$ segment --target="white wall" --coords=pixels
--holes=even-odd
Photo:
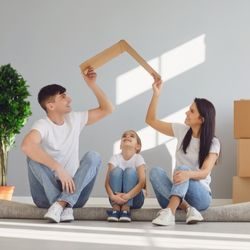
[[[24,77],[29,82],[33,115],[16,139],[16,145],[9,154],[9,183],[16,186],[15,196],[29,195],[29,191],[25,158],[20,149],[21,140],[34,121],[44,115],[36,100],[37,93],[42,86],[52,83],[60,83],[66,87],[73,98],[73,109],[84,110],[97,105],[95,98],[81,78],[78,64],[122,39],[126,39],[146,60],[150,61],[166,80],[160,101],[159,118],[165,118],[191,104],[194,97],[204,97],[209,99],[215,104],[217,111],[217,134],[222,144],[222,158],[213,173],[212,187],[214,198],[230,198],[232,190],[232,176],[236,174],[236,164],[235,141],[233,137],[233,100],[241,98],[249,98],[250,91],[249,78],[250,47],[249,16],[250,2],[246,0],[223,1],[203,0],[175,1],[165,0],[125,0],[88,1],[82,0],[43,0],[0,0],[0,64],[11,63]],[[105,196],[104,183],[106,164],[113,152],[113,144],[117,141],[124,130],[131,128],[139,131],[147,127],[144,121],[147,108],[151,95],[150,83],[151,79],[147,73],[139,70],[136,62],[126,55],[122,55],[98,70],[98,83],[117,106],[114,113],[99,123],[85,129],[81,136],[81,155],[90,149],[100,152],[103,158],[103,168],[99,175],[92,196]],[[170,174],[172,162],[165,144],[161,144],[162,137],[147,129],[142,139],[147,149],[142,153],[150,167],[157,165],[165,167]],[[118,104],[116,99],[121,93],[123,98],[135,87],[140,89],[131,91],[139,95],[128,98],[125,102]]]

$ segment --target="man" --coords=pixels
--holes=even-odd
[[[71,112],[71,98],[67,95],[65,87],[55,84],[49,85],[42,88],[38,95],[38,100],[41,106],[46,112],[46,117],[35,122],[30,132],[27,134],[22,143],[22,150],[27,155],[28,169],[28,173],[32,198],[37,206],[43,208],[49,208],[44,217],[54,222],[73,221],[73,208],[84,206],[89,197],[101,164],[101,157],[95,152],[87,152],[79,163],[79,139],[80,133],[84,126],[92,124],[105,117],[113,111],[113,105],[107,98],[101,89],[96,85],[96,74],[92,68],[88,68],[86,74],[82,73],[85,81],[96,97],[99,104],[97,108],[82,112]]]

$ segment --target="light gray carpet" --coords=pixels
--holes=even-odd
[[[250,202],[211,207],[205,211],[201,212],[205,220],[205,221],[216,222],[250,222]],[[17,202],[11,201],[0,200],[0,218],[23,219],[42,219],[47,210],[45,209],[37,208],[35,205]],[[74,209],[74,215],[76,220],[106,220],[106,210],[111,208],[99,207],[86,207]],[[131,211],[132,216],[132,220],[137,221],[151,221],[156,215],[159,209],[153,208],[144,208],[140,209],[136,209]],[[176,216],[176,221],[185,221],[185,216],[184,212],[178,210]]]

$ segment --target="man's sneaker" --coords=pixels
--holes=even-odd
[[[199,211],[193,207],[191,207],[191,206],[187,208],[186,221],[187,224],[194,224],[198,222],[203,221],[204,219]]]
[[[57,202],[56,202],[52,204],[45,215],[44,214],[44,218],[48,219],[53,222],[59,223],[60,221],[61,215],[63,211],[63,207]]]
[[[129,211],[122,211],[121,215],[119,219],[120,222],[131,222],[131,215]]]
[[[157,216],[152,222],[153,224],[163,226],[175,225],[175,217],[172,212],[170,208],[165,208],[167,209],[163,209],[158,212]]]
[[[107,216],[107,221],[112,222],[118,222],[118,221],[120,217],[120,211],[111,210],[107,210],[108,218]]]
[[[73,211],[74,210],[70,207],[65,207],[67,208],[64,208],[62,213],[61,214],[60,221],[63,222],[69,222],[74,220]]]

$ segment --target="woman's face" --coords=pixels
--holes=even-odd
[[[194,126],[201,125],[203,123],[203,119],[200,115],[199,113],[196,105],[194,101],[194,104],[193,102],[189,109],[186,113],[186,115],[185,124],[191,127]]]

